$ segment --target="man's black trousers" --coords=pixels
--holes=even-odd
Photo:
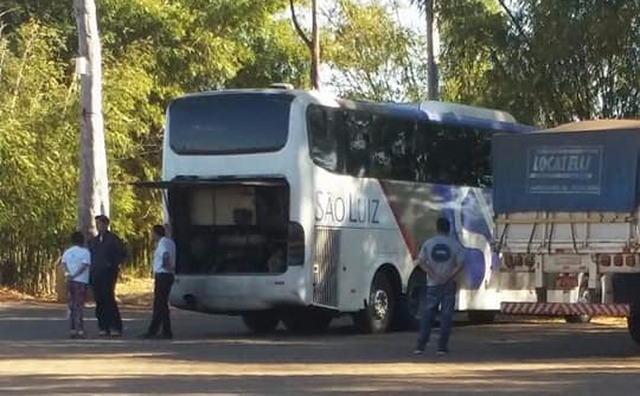
[[[122,321],[117,303],[115,297],[115,288],[118,275],[118,269],[108,268],[92,274],[91,283],[93,288],[96,305],[96,315],[99,330],[109,333],[114,332],[122,333]]]
[[[154,277],[154,292],[153,315],[147,334],[155,336],[162,325],[162,335],[165,336],[171,337],[172,333],[168,300],[172,285],[174,281],[174,275],[169,273],[157,273]]]

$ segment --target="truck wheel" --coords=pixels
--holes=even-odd
[[[276,312],[272,311],[257,311],[255,312],[248,312],[242,315],[243,320],[246,326],[251,330],[256,333],[261,334],[273,332],[277,326],[280,320]]]
[[[628,331],[631,337],[636,344],[640,345],[640,303],[632,303],[630,306],[630,313],[627,319]]]
[[[566,315],[564,318],[566,323],[589,323],[591,320],[591,316],[585,314],[583,315]]]
[[[586,279],[588,278],[582,278],[580,289],[577,302],[584,303],[593,302],[598,299],[593,297],[589,291]],[[569,315],[565,316],[565,323],[588,323],[591,321],[592,317],[586,314],[580,315]]]
[[[370,290],[370,293],[366,308],[354,315],[354,323],[357,329],[366,333],[385,333],[390,327],[395,309],[395,294],[387,277],[383,272],[378,272],[374,277]]]

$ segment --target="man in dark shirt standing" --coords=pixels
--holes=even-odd
[[[96,304],[96,317],[98,321],[99,335],[118,337],[122,336],[122,321],[115,297],[115,287],[118,276],[119,268],[126,256],[124,244],[118,236],[109,230],[109,218],[105,215],[97,215],[95,219],[98,234],[89,241],[89,247],[91,254],[92,265],[90,276]]]

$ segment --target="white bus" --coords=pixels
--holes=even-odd
[[[494,273],[498,266],[497,256],[491,251],[492,214],[489,186],[491,182],[490,141],[494,131],[521,132],[531,129],[517,122],[506,112],[438,102],[418,104],[383,104],[336,99],[314,91],[271,89],[206,91],[177,98],[167,108],[163,152],[162,181],[150,185],[166,189],[165,210],[177,248],[177,271],[169,302],[175,307],[207,313],[241,315],[249,329],[260,333],[272,330],[282,321],[287,329],[297,332],[317,331],[326,328],[334,316],[351,313],[356,326],[366,332],[381,332],[415,321],[418,291],[426,276],[412,264],[421,242],[435,233],[435,218],[443,214],[451,220],[456,235],[468,251],[457,308],[469,312],[472,318],[488,320],[499,309],[501,300],[513,300]],[[509,285],[514,293],[532,293],[533,284]]]

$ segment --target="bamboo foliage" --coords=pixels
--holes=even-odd
[[[225,86],[264,86],[274,80],[306,84],[309,74],[303,50],[296,45],[295,31],[286,29],[288,22],[279,17],[287,8],[289,0],[265,0],[258,8],[253,1],[180,0],[167,5],[164,0],[105,0],[99,2],[98,17],[103,40],[105,138],[108,155],[112,227],[126,242],[130,254],[124,269],[148,274],[151,260],[152,241],[149,234],[151,225],[161,221],[160,193],[132,188],[131,181],[157,179],[159,175],[161,134],[164,111],[169,99],[185,92]],[[0,283],[31,293],[51,293],[55,279],[54,265],[77,223],[80,91],[73,60],[79,47],[73,9],[68,2],[43,2],[8,0],[0,5],[0,201]]]
[[[125,267],[142,273],[150,269],[150,225],[161,221],[160,193],[132,188],[131,181],[158,179],[164,110],[172,96],[207,89],[268,86],[272,82],[289,82],[304,89],[311,86],[309,56],[290,19],[290,0],[100,0],[97,10],[103,45],[104,132],[106,141],[112,227],[127,243],[131,255]],[[638,0],[587,1],[477,0],[417,1],[403,3],[434,5],[441,48],[438,67],[442,99],[499,108],[513,112],[520,121],[548,125],[577,118],[610,117],[640,117],[640,4]],[[0,12],[0,284],[35,293],[50,293],[54,276],[52,267],[77,224],[79,124],[79,82],[72,63],[79,45],[71,1],[2,0]],[[333,91],[349,97],[377,100],[419,101],[427,99],[429,75],[426,37],[400,24],[393,11],[395,0],[339,0],[321,10],[322,61],[332,73],[324,79]],[[311,2],[294,1],[301,10]]]

